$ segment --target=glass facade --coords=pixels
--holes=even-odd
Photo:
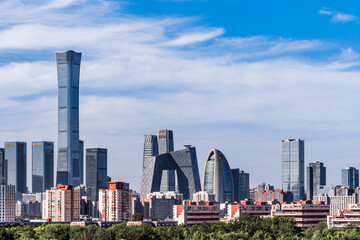
[[[92,201],[98,201],[98,189],[107,189],[107,149],[95,148],[91,148],[86,150],[86,186],[90,188],[92,196],[91,195]]]
[[[163,129],[165,130],[159,130],[158,133],[158,149],[159,154],[169,153],[170,152],[174,151],[173,131],[171,130]],[[162,173],[162,177],[160,189],[161,192],[174,191],[175,191],[175,171],[173,170],[163,170]]]
[[[144,147],[143,158],[143,167],[144,167],[146,159],[151,157],[154,156],[158,155],[158,147],[157,136],[155,135],[145,135]]]
[[[81,139],[79,142],[79,165],[80,171],[79,169],[80,177],[80,184],[84,184],[84,143]]]
[[[79,148],[80,143],[79,140],[79,79],[80,69],[81,53],[77,53],[73,51],[66,51],[64,52],[56,52],[57,69],[58,77],[58,149],[57,172],[56,183],[59,184],[72,185],[75,187],[80,185],[82,174],[80,173],[81,169],[80,149]]]
[[[290,191],[293,193],[294,201],[305,200],[304,187],[304,141],[299,139],[289,139],[282,141],[282,189],[285,191]]]
[[[25,142],[5,142],[5,161],[7,164],[7,185],[14,185],[17,193],[27,193],[26,178],[26,168],[27,150],[27,146]]]
[[[354,167],[347,167],[346,169],[342,169],[342,186],[348,186],[351,188],[355,188],[359,186],[359,170]]]
[[[249,190],[250,186],[249,177],[249,173],[247,173],[237,168],[238,169],[231,169],[232,174],[233,178],[234,190],[234,201],[239,201],[247,199],[249,199]]]
[[[312,163],[311,162],[307,168],[307,200],[313,200],[313,197],[318,195],[317,190],[319,186],[323,186],[326,185],[326,168],[322,162],[317,161]]]
[[[0,148],[0,183],[3,184],[7,184],[7,165],[5,159],[5,150],[4,148]]]
[[[44,192],[54,186],[54,142],[47,142],[43,141],[41,142],[33,142],[32,145],[32,193]]]

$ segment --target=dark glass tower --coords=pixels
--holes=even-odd
[[[143,158],[143,167],[145,166],[145,162],[147,158],[158,155],[158,147],[157,136],[155,135],[145,135],[144,147]]]
[[[318,186],[325,185],[326,185],[326,167],[324,167],[324,163],[317,161],[316,162],[310,163],[309,164],[307,168],[307,199],[312,201],[314,196],[317,196],[318,194],[317,192]]]
[[[81,54],[70,50],[68,51],[60,52],[56,52],[57,69],[58,79],[58,149],[57,174],[56,183],[61,184],[77,186],[80,185],[80,167],[79,144],[79,80],[80,68]]]
[[[79,163],[80,171],[79,169],[80,177],[80,184],[84,184],[84,141],[80,140],[79,141]]]
[[[298,139],[290,139],[282,141],[282,189],[285,191],[291,191],[293,194],[293,201],[305,200],[304,187],[304,140]]]
[[[27,193],[26,178],[26,168],[27,150],[27,146],[25,142],[5,142],[5,162],[7,162],[7,184],[15,185],[16,193]]]
[[[54,143],[52,142],[40,141],[42,142],[33,142],[32,145],[32,193],[44,192],[54,186]]]
[[[86,151],[86,186],[91,188],[92,201],[98,201],[98,189],[107,189],[107,149],[95,148],[87,148]]]
[[[0,184],[7,184],[7,162],[5,160],[5,150],[4,148],[0,148]]]
[[[174,151],[173,131],[171,130],[163,129],[165,130],[159,130],[158,133],[158,140],[159,154],[169,153],[170,152]],[[175,191],[175,171],[173,170],[163,170],[160,191],[163,192],[171,191]]]
[[[355,188],[359,186],[359,170],[354,167],[347,167],[346,169],[342,169],[342,186],[348,186],[351,188]]]
[[[233,177],[234,191],[234,201],[239,201],[244,200],[249,198],[249,189],[250,185],[249,180],[249,173],[247,173],[237,168],[235,169],[231,169],[232,177]]]

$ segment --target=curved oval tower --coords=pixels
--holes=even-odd
[[[222,152],[216,149],[212,149],[208,155],[206,159],[204,172],[203,179],[203,190],[215,194],[215,201],[222,203],[226,201],[233,202],[233,194],[234,192],[233,181],[230,167],[226,158]]]

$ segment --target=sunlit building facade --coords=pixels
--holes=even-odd
[[[5,142],[5,161],[7,164],[7,185],[15,185],[16,193],[26,193],[27,191],[26,179],[27,173],[26,169],[27,163],[27,146],[26,142]]]
[[[54,142],[49,142],[42,141],[40,142],[33,142],[32,145],[32,192],[35,193],[44,192],[50,189],[54,186]]]

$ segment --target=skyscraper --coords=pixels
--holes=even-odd
[[[158,140],[159,154],[168,153],[174,151],[173,131],[171,130],[164,129],[158,131]],[[160,191],[164,192],[169,191],[175,191],[175,170],[163,170],[162,175],[162,177]]]
[[[145,162],[147,158],[158,155],[158,147],[157,136],[155,135],[145,135],[144,147],[143,158],[143,167],[145,166]]]
[[[0,184],[7,184],[7,162],[5,160],[5,150],[4,148],[0,148]]]
[[[91,201],[98,201],[98,193],[99,189],[107,189],[107,149],[97,148],[87,148],[86,151],[86,186],[91,188]]]
[[[32,145],[32,192],[35,193],[40,192],[44,192],[50,189],[54,186],[54,142],[48,142],[42,141],[40,142],[33,142]]]
[[[359,186],[359,170],[354,167],[347,167],[346,169],[342,169],[342,186],[348,186],[351,188],[355,188]]]
[[[244,200],[249,198],[249,190],[250,186],[249,179],[249,173],[244,172],[243,170],[239,170],[239,168],[235,168],[237,169],[231,169],[232,177],[233,177],[234,191],[234,201],[239,201]]]
[[[7,185],[15,185],[16,193],[27,193],[26,178],[26,170],[27,148],[25,142],[5,142],[5,162],[7,162],[7,169],[8,167],[7,176]]]
[[[58,84],[58,149],[57,172],[56,184],[60,184],[77,186],[80,185],[80,173],[79,138],[79,79],[80,69],[81,53],[77,53],[70,50],[69,51],[57,52],[56,53]]]
[[[307,168],[307,199],[312,201],[313,200],[313,196],[317,196],[318,194],[317,192],[318,186],[325,185],[326,185],[326,167],[324,167],[324,163],[317,161],[316,162],[310,163],[309,164]]]
[[[79,141],[79,163],[80,171],[79,169],[80,177],[80,184],[84,184],[84,141],[80,140]]]
[[[284,191],[291,191],[293,194],[293,200],[297,201],[305,199],[304,188],[304,140],[298,139],[290,139],[286,140],[282,140],[282,187]]]
[[[222,152],[216,149],[212,149],[208,155],[206,159],[203,178],[203,190],[207,192],[215,194],[215,201],[222,203],[226,201],[232,202],[233,200],[234,190],[233,179],[229,164],[227,160]]]

